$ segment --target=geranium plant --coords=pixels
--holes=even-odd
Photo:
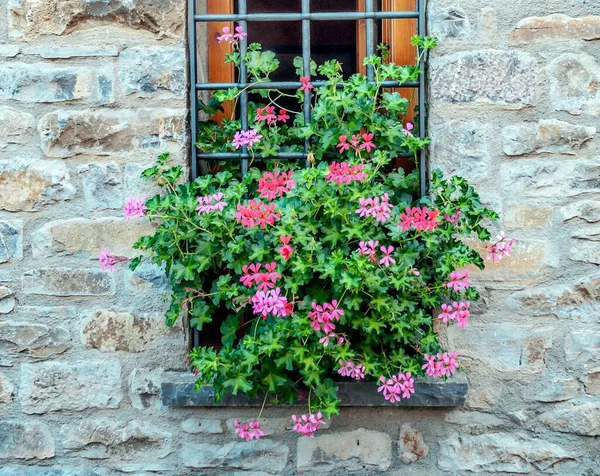
[[[429,141],[417,136],[414,124],[403,122],[410,101],[380,85],[384,80],[412,81],[421,73],[417,66],[399,66],[387,61],[386,49],[381,46],[379,55],[364,59],[375,70],[373,85],[360,73],[344,79],[339,63],[334,60],[312,67],[311,76],[322,75],[326,85],[314,89],[309,76],[302,76],[296,97],[299,105],[296,112],[279,104],[287,93],[259,90],[257,102],[250,103],[249,131],[243,131],[238,118],[202,122],[198,147],[215,152],[232,151],[245,147],[257,156],[247,174],[240,178],[223,162],[212,163],[212,173],[182,184],[182,166],[169,167],[166,153],[143,176],[155,180],[165,192],[147,200],[132,198],[125,208],[125,217],[145,217],[157,223],[156,232],[139,240],[134,247],[146,253],[131,262],[133,270],[144,258],[165,266],[171,287],[171,306],[166,315],[168,326],[185,314],[197,330],[220,319],[221,346],[193,348],[190,359],[197,376],[197,388],[212,384],[217,402],[229,391],[292,404],[300,399],[307,402],[307,413],[292,417],[295,431],[310,436],[339,409],[336,382],[342,379],[373,381],[373,390],[392,403],[412,397],[415,377],[427,374],[435,378],[449,378],[459,366],[457,353],[441,347],[433,324],[436,319],[449,325],[468,326],[471,303],[480,297],[471,284],[467,265],[484,268],[484,259],[467,244],[473,237],[487,242],[491,234],[485,226],[499,217],[481,204],[477,194],[464,178],[432,172],[428,197],[419,198],[419,171],[393,170],[394,158],[406,152],[416,155]],[[233,44],[227,60],[237,65],[244,61],[255,83],[265,82],[278,65],[274,55],[253,44],[242,59],[236,44],[244,33],[238,26],[233,33],[225,29],[219,40]],[[310,138],[310,167],[276,160],[279,152],[303,150],[303,139]],[[234,88],[214,93],[203,111],[215,114],[225,101],[235,101],[241,92]],[[260,417],[246,424],[235,421],[237,434],[244,439],[261,438]],[[494,262],[509,254],[513,241],[501,237],[488,248]],[[313,95],[312,121],[304,123],[302,105],[306,91]],[[123,259],[103,249],[100,258],[102,266],[109,269]],[[414,37],[420,57],[436,43],[434,39]]]

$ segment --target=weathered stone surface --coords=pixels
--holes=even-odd
[[[140,411],[148,408],[161,408],[160,390],[164,370],[160,368],[139,368],[132,371],[129,380],[129,394],[132,406]]]
[[[139,197],[148,198],[161,193],[161,190],[154,180],[149,180],[141,177],[141,173],[146,169],[154,165],[153,163],[140,164],[138,163],[127,163],[124,167],[124,189],[127,197]]]
[[[600,221],[600,201],[596,200],[582,200],[568,204],[560,209],[562,219],[566,222],[575,219],[580,219],[590,223],[595,223]]]
[[[540,415],[539,420],[545,425],[554,431],[566,433],[572,433],[585,436],[600,436],[600,402],[590,402],[579,405],[573,405],[555,409]]]
[[[282,472],[287,464],[290,449],[285,445],[267,440],[253,440],[248,442],[238,443],[227,443],[222,445],[208,444],[185,444],[181,452],[184,466],[197,469],[212,468],[219,468],[223,470],[239,469],[248,470],[262,470],[274,474]]]
[[[120,461],[129,461],[141,459],[148,459],[163,458],[171,453],[172,434],[146,423],[134,420],[130,421],[116,421],[112,419],[104,418],[84,421],[76,427],[64,426],[61,431],[64,436],[64,447],[76,455],[91,459],[103,459],[114,458]]]
[[[54,457],[55,453],[55,442],[48,427],[42,423],[25,423],[14,421],[0,421],[0,460],[10,458],[26,460],[37,459],[46,459]]]
[[[35,357],[49,357],[63,353],[72,347],[72,342],[69,331],[65,327],[47,325],[27,322],[16,322],[12,320],[5,322],[0,321],[0,353],[5,356],[15,356],[19,354]]]
[[[82,187],[87,205],[88,209],[93,210],[119,209],[123,207],[124,201],[122,186],[122,172],[120,167],[114,163],[110,163],[105,165],[90,164],[79,167],[78,171],[82,179]]]
[[[95,313],[84,324],[82,334],[82,341],[86,347],[97,349],[104,352],[124,351],[129,352],[141,352],[149,348],[154,341],[172,332],[172,328],[165,326],[163,315],[136,315],[125,312],[116,312],[104,311]]]
[[[163,0],[159,1],[147,0],[132,1],[128,0],[113,0],[109,2],[91,2],[84,0],[8,0],[9,35],[14,38],[34,39],[41,36],[54,35],[66,35],[82,27],[86,28],[105,25],[109,22],[132,29],[148,31],[159,36],[182,37],[185,23],[185,4],[175,0]]]
[[[480,28],[480,33],[484,38],[493,39],[497,35],[498,31],[498,14],[496,10],[492,7],[488,5],[481,9]]]
[[[432,167],[439,168],[446,174],[457,174],[466,178],[470,181],[480,181],[486,178],[489,172],[489,156],[487,142],[488,129],[486,125],[477,121],[465,122],[451,121],[441,125],[433,127],[431,131],[432,142],[430,148],[432,160]]]
[[[503,140],[503,150],[506,155],[515,156],[529,154],[552,153],[559,154],[576,155],[584,143],[594,138],[597,131],[595,127],[587,127],[553,119],[542,119],[537,124],[529,123],[523,123],[511,125],[503,128],[502,132]]]
[[[585,388],[585,392],[590,395],[600,395],[600,367],[590,369],[582,379]]]
[[[184,142],[184,111],[170,109],[151,109],[146,110],[89,110],[71,111],[63,110],[50,113],[41,118],[39,129],[42,147],[45,154],[52,157],[67,157],[80,154],[109,155],[140,151],[162,152],[166,149],[179,150]]]
[[[113,472],[105,468],[90,466],[71,466],[60,464],[61,465],[49,466],[7,466],[0,468],[0,476],[113,476]]]
[[[600,328],[590,328],[588,329],[578,328],[570,331],[566,338],[564,347],[566,361],[578,364],[584,364],[593,361],[600,361]]]
[[[265,432],[265,436],[281,435],[282,434],[293,429],[293,423],[291,418],[266,418],[262,417],[260,422],[261,424],[261,428]],[[226,426],[228,431],[233,434],[236,429],[233,417],[226,420]],[[329,428],[329,420],[323,425],[319,428],[324,430]]]
[[[114,218],[110,217],[92,220],[76,218],[72,219],[52,221],[45,225],[33,235],[33,244],[32,249],[34,258],[41,258],[60,255],[89,255],[95,258],[99,253],[102,246],[109,248],[113,254],[130,257],[133,253],[132,246],[141,236],[153,233],[153,226],[146,220],[127,220],[123,218]]]
[[[503,216],[504,220],[505,229],[510,230],[534,230],[542,228],[550,224],[554,213],[554,207],[532,204],[534,205],[527,205],[511,204],[506,210]]]
[[[0,404],[7,404],[11,403],[13,398],[14,392],[14,385],[4,374],[0,373]]]
[[[537,61],[530,55],[522,52],[493,50],[483,50],[479,51],[457,53],[432,60],[430,77],[431,87],[431,98],[435,101],[466,103],[482,101],[497,104],[524,106],[533,104],[535,100],[535,92]]]
[[[0,314],[8,314],[14,309],[15,305],[15,299],[14,295],[10,289],[4,286],[0,286]]]
[[[61,59],[87,57],[119,56],[119,49],[113,46],[104,47],[100,46],[96,47],[82,47],[78,46],[72,47],[47,47],[34,46],[24,48],[23,53],[27,55],[37,55],[46,59]]]
[[[113,295],[115,291],[115,285],[114,278],[111,274],[94,269],[43,268],[45,269],[34,270],[24,273],[22,280],[23,292],[27,294],[35,294],[59,296],[90,296]]]
[[[434,9],[429,15],[430,28],[429,33],[440,40],[453,39],[460,39],[469,37],[470,29],[470,23],[466,14],[462,9],[453,7],[441,9]]]
[[[440,469],[460,474],[465,471],[480,472],[503,472],[529,474],[538,471],[560,471],[560,464],[575,460],[581,456],[581,452],[568,450],[560,446],[541,439],[535,439],[523,433],[493,433],[484,435],[472,436],[465,436],[455,435],[441,442],[438,463]]]
[[[406,464],[412,464],[428,455],[429,449],[424,440],[420,431],[411,427],[409,424],[403,424],[400,431],[400,437],[398,443],[398,447],[399,457],[402,462]]]
[[[0,221],[0,263],[16,260],[21,260],[23,257],[22,232],[22,221]]]
[[[25,144],[31,140],[34,133],[35,121],[33,115],[26,112],[5,106],[0,106],[0,150],[4,149],[10,144],[21,145]]]
[[[464,329],[452,325],[447,329],[449,345],[452,350],[458,351],[459,355],[483,362],[500,372],[513,372],[520,371],[528,373],[538,373],[544,370],[544,358],[546,351],[552,347],[552,328],[542,328],[532,325],[503,324],[489,324],[484,327],[472,325]]]
[[[10,58],[15,57],[19,54],[21,48],[17,45],[0,45],[0,57],[6,58]]]
[[[600,116],[600,89],[597,85],[600,81],[600,67],[594,57],[583,53],[579,54],[568,53],[558,57],[547,66],[546,71],[550,79],[550,98],[555,110],[568,112],[573,115],[588,114]]]
[[[546,377],[535,384],[526,386],[523,396],[526,401],[536,401],[548,403],[566,401],[577,397],[580,393],[581,387],[578,381],[573,378],[560,378]]]
[[[183,98],[186,90],[185,50],[181,48],[171,48],[159,47],[145,48],[137,47],[123,50],[119,57],[120,71],[119,76],[122,92],[126,95],[134,94],[143,97],[150,97],[158,99]]]
[[[193,418],[189,418],[182,422],[182,429],[185,433],[194,434],[220,434],[224,432],[223,428],[222,421],[218,419],[207,419]]]
[[[43,64],[34,65],[24,64],[14,64],[4,65],[0,73],[0,99],[7,100],[14,100],[23,102],[48,103],[77,100],[89,97],[92,91],[92,74],[89,69],[72,67],[66,68]]]
[[[596,264],[600,264],[600,243],[596,242],[587,242],[580,240],[574,240],[574,244],[569,251],[569,258],[574,261],[584,262],[589,263]]]
[[[445,421],[449,423],[459,425],[463,428],[461,432],[466,430],[471,433],[476,432],[486,432],[493,428],[501,426],[505,424],[504,420],[493,414],[474,411],[466,411],[462,409],[456,409],[445,416]]]
[[[328,472],[336,470],[357,471],[363,470],[378,471],[387,471],[391,465],[392,453],[391,440],[388,434],[363,429],[359,429],[351,432],[328,434],[312,438],[304,437],[298,439],[297,456],[297,471],[309,471]]]
[[[562,14],[553,14],[543,17],[532,17],[526,18],[520,21],[511,35],[511,39],[520,40],[557,39],[578,40],[595,40],[600,39],[600,16],[588,16],[575,18]]]
[[[20,159],[0,160],[0,210],[13,211],[37,211],[41,205],[51,204],[60,201],[72,199],[75,189],[71,183],[67,168],[64,164],[58,161],[40,161],[32,162]]]
[[[111,64],[103,69],[98,71],[97,80],[98,100],[101,105],[112,104],[115,100],[115,82],[114,75]]]
[[[118,408],[122,399],[121,384],[121,366],[119,361],[113,360],[106,360],[66,364],[68,363],[51,362],[21,365],[21,382],[19,394],[21,406],[24,412],[30,414],[39,414],[53,411],[70,410],[79,411],[90,408]]]

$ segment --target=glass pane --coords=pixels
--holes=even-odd
[[[247,9],[248,13],[297,13],[301,11],[301,0],[247,0]]]

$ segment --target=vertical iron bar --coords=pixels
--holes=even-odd
[[[374,36],[374,18],[366,18],[366,52],[367,58],[375,53]],[[374,0],[365,0],[365,13],[374,13]],[[367,73],[367,78],[369,82],[374,81],[374,71],[373,66],[369,65],[366,67]]]
[[[419,79],[418,97],[419,117],[419,138],[426,138],[426,114],[425,97],[426,93],[425,82],[425,53],[421,58],[419,66],[421,71]],[[426,156],[426,149],[420,150],[419,159],[420,187],[420,196],[423,197],[427,195],[428,174]],[[423,36],[426,34],[425,11],[425,0],[418,0],[418,9],[419,13],[417,29],[418,35]]]
[[[303,68],[304,76],[310,77],[311,33],[311,27],[310,20],[302,20],[302,46]],[[310,90],[304,91],[304,123],[307,124],[311,119],[311,95]],[[302,0],[301,6],[302,8],[302,13],[306,14],[310,13],[310,0]],[[309,139],[304,139],[304,150],[305,154],[308,154],[309,146]],[[304,160],[304,167],[308,167],[308,156]]]
[[[241,127],[243,131],[248,131],[248,93],[245,89],[240,96],[240,111]],[[243,59],[247,51],[247,35],[240,40],[240,75],[239,82],[245,84],[248,82],[247,69]],[[244,16],[247,12],[247,5],[246,0],[238,0],[238,13]],[[247,173],[249,164],[248,159],[242,159],[241,166],[241,172],[243,176]],[[244,32],[247,32],[247,21],[238,21],[239,25],[243,28]],[[243,145],[242,150],[243,154],[247,153],[247,147]]]
[[[197,80],[197,63],[196,24],[194,17],[196,10],[196,0],[189,0],[188,7],[189,63],[190,91],[189,89],[190,99],[190,111],[191,133],[191,175],[192,181],[198,177],[198,162],[196,154],[196,143],[198,139],[198,104],[197,91],[195,87]]]

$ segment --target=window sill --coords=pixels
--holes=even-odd
[[[383,407],[390,406],[413,407],[458,407],[463,406],[468,392],[468,385],[466,377],[463,373],[458,373],[446,381],[429,378],[420,378],[415,381],[415,392],[410,399],[403,399],[397,403],[391,404],[383,399],[376,391],[377,386],[376,382],[341,382],[337,384],[339,388],[338,394],[341,400],[340,407]],[[263,398],[250,399],[240,394],[236,395],[228,394],[218,403],[214,403],[214,392],[212,386],[205,386],[199,391],[195,393],[192,374],[183,373],[161,383],[162,404],[166,407],[261,407]]]

